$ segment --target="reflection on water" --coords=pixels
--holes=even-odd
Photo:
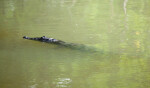
[[[56,87],[70,87],[69,84],[72,80],[69,78],[58,78],[56,83]]]
[[[127,14],[127,4],[128,0],[124,0],[124,7],[123,5],[124,9],[124,13]]]
[[[150,49],[149,45],[150,45],[149,17],[150,11],[149,7],[150,1],[146,0],[137,1],[133,0],[94,0],[96,1],[88,0],[87,1],[81,0],[40,0],[36,1],[32,0],[0,0],[0,40],[1,38],[0,47],[0,88],[150,88],[150,76],[149,61]],[[25,35],[33,37],[37,37],[44,36],[51,37],[72,43],[85,45],[87,49],[85,50],[90,51],[89,47],[93,47],[98,51],[96,52],[87,52],[70,48],[60,47],[56,45],[40,42],[25,40],[21,37]]]

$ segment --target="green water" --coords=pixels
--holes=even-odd
[[[150,0],[0,0],[0,88],[150,88],[150,55]],[[86,45],[88,47],[92,47],[96,48],[99,52],[89,52],[60,47],[55,45],[21,39],[25,35],[31,37],[36,37],[45,36],[54,38],[73,43],[82,44]]]

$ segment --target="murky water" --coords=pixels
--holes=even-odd
[[[150,64],[150,29],[150,0],[81,0],[0,0],[0,69],[0,88],[149,88],[150,86]],[[44,35],[48,37],[51,37],[72,43],[83,44],[89,48],[98,50],[97,52],[93,52],[78,50],[70,48],[61,47],[51,44],[33,41],[25,40],[21,38],[25,35],[31,37],[39,37]]]

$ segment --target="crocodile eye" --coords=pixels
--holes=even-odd
[[[41,39],[44,39],[46,37],[41,37]]]

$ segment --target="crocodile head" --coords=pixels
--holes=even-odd
[[[52,43],[60,41],[52,38],[48,38],[44,36],[40,37],[31,38],[26,36],[23,36],[24,39],[35,40],[45,42],[51,42]]]

